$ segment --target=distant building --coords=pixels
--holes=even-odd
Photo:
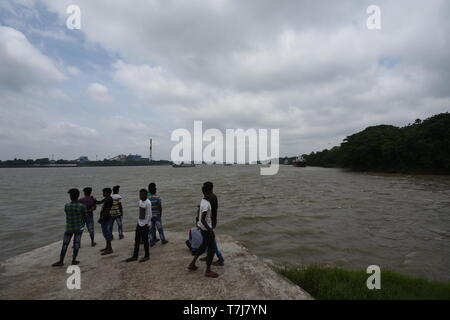
[[[121,155],[118,155],[112,158],[106,160],[118,161],[122,161],[123,162],[127,160],[127,156],[123,154],[119,154]]]
[[[89,161],[88,157],[86,156],[80,156],[78,160],[80,163],[84,163]]]
[[[107,160],[126,162],[127,161],[149,161],[149,159],[148,158],[144,158],[140,155],[136,154],[131,154],[127,155],[123,154],[121,154]]]
[[[136,155],[138,154],[134,155],[130,154],[131,155],[128,155],[126,160],[131,161],[142,161],[143,159],[141,155]]]

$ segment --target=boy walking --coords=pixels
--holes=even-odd
[[[56,267],[64,265],[64,260],[66,252],[71,240],[72,236],[74,237],[73,246],[73,250],[72,265],[76,265],[80,262],[76,260],[80,246],[81,239],[85,222],[86,210],[86,206],[78,201],[80,193],[78,189],[71,189],[67,192],[69,193],[71,202],[65,205],[66,223],[66,229],[64,234],[63,243],[60,255],[60,260],[52,265],[52,266]]]
[[[201,230],[203,241],[201,246],[194,257],[191,263],[189,264],[188,269],[193,270],[197,270],[198,268],[195,264],[200,255],[204,253],[207,249],[206,269],[205,276],[208,277],[217,278],[219,275],[211,270],[211,266],[212,262],[215,252],[214,243],[215,237],[214,232],[211,221],[212,209],[210,201],[207,199],[212,191],[207,186],[203,185],[202,190],[204,197],[201,201],[200,204],[198,222],[198,226]]]
[[[145,256],[139,260],[139,262],[143,262],[148,261],[150,257],[148,236],[149,232],[149,226],[152,213],[152,206],[151,202],[147,198],[147,189],[141,189],[139,195],[140,199],[138,203],[139,213],[138,220],[135,233],[135,243],[133,256],[127,259],[126,258],[126,262],[130,262],[138,260],[139,250],[141,240],[143,240],[144,248],[145,252]]]
[[[123,231],[122,216],[123,218],[123,209],[121,201],[122,197],[119,194],[119,192],[120,186],[117,185],[112,188],[113,193],[111,197],[112,197],[113,201],[113,205],[110,212],[111,217],[112,221],[111,223],[112,225],[112,232],[114,228],[114,222],[117,222],[119,236],[119,240],[124,238]],[[114,237],[112,234],[112,239],[114,239]]]
[[[211,206],[211,211],[212,209],[211,216],[212,227],[215,231],[217,225],[217,221],[218,201],[217,196],[214,194],[213,189],[213,183],[209,181],[206,181],[203,186],[206,188],[207,196],[204,197],[210,202]],[[219,266],[224,266],[224,260],[223,256],[218,247],[216,238],[215,240],[214,238],[214,246],[215,254],[217,255],[218,259],[218,260],[212,263],[212,265]]]
[[[96,204],[95,200],[92,196],[92,189],[91,187],[87,187],[83,189],[84,195],[85,196],[78,201],[86,206],[86,214],[85,221],[86,227],[88,230],[91,240],[91,245],[93,248],[96,244],[94,241],[95,232],[94,227],[94,221],[93,212],[96,208]]]

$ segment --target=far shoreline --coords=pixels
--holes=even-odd
[[[419,176],[441,176],[450,177],[450,173],[446,172],[412,170],[414,171],[396,171],[388,170],[390,171],[376,170],[356,170],[344,167],[328,166],[313,166],[311,165],[306,167],[307,168],[312,168],[335,169],[350,173],[355,173],[373,175],[403,176],[412,176],[410,175]],[[106,164],[104,165],[65,165],[43,166],[0,166],[0,169],[14,169],[43,168],[47,169],[52,168],[96,168],[101,167],[105,168],[118,167],[171,167],[173,164]],[[221,166],[228,167],[231,165],[214,164],[199,164],[195,166],[203,166],[214,167]],[[258,164],[234,164],[231,166],[263,166],[263,164]],[[291,165],[281,164],[279,166],[293,166]],[[297,168],[300,170],[304,170],[305,168]]]

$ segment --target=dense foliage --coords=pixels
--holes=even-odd
[[[442,113],[422,121],[418,118],[413,124],[400,128],[389,125],[382,125],[369,127],[362,131],[347,137],[339,147],[335,147],[330,150],[324,150],[320,152],[314,152],[305,156],[308,165],[313,166],[336,167],[342,167],[360,171],[416,172],[437,173],[450,173],[450,113]]]

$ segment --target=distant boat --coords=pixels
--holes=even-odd
[[[195,164],[191,163],[186,164],[183,162],[179,163],[181,164],[173,164],[172,167],[177,168],[193,167],[195,167]]]
[[[306,167],[306,161],[302,156],[298,156],[292,163],[293,166],[296,167]]]

